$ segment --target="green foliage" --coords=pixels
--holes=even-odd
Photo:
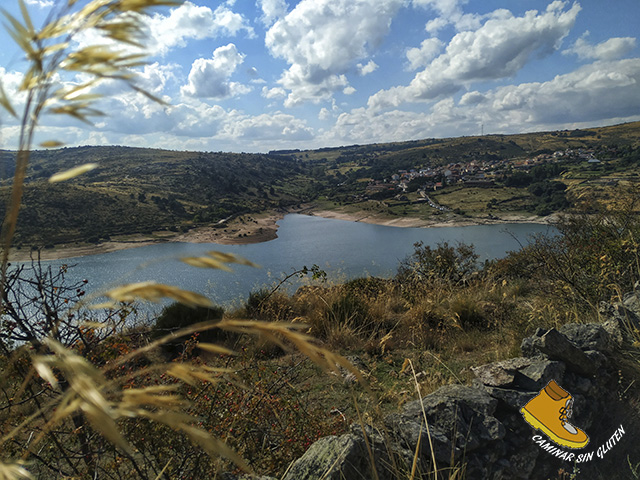
[[[362,277],[347,281],[344,285],[344,289],[350,294],[364,298],[375,298],[386,290],[389,286],[391,282],[389,280],[375,277]]]
[[[157,339],[184,328],[203,322],[213,322],[221,320],[224,314],[224,309],[221,307],[208,308],[204,307],[191,307],[177,302],[164,307],[154,323],[151,332],[151,338]],[[228,340],[230,333],[214,328],[199,333],[199,340],[208,343],[213,343]],[[182,351],[186,338],[177,338],[166,342],[161,346],[165,351],[175,356]]]
[[[537,237],[534,243],[524,249],[523,254],[529,256],[533,262],[537,263],[538,272],[547,279],[546,284],[550,282],[554,288],[567,290],[583,303],[596,309],[600,301],[609,301],[623,291],[630,291],[640,278],[640,266],[638,252],[638,239],[640,239],[640,219],[637,213],[632,210],[624,211],[603,211],[596,215],[577,215],[562,217],[555,225],[561,234],[555,237],[543,236]]]
[[[454,247],[445,242],[438,244],[435,249],[421,242],[417,242],[414,246],[415,252],[401,262],[397,272],[396,279],[406,291],[416,287],[434,284],[461,285],[469,281],[473,273],[478,270],[478,257],[472,245],[461,243]]]

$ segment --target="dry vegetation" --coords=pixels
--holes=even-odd
[[[521,339],[530,329],[576,321],[598,320],[598,302],[616,299],[639,280],[637,192],[615,197],[630,200],[602,208],[587,204],[589,215],[561,219],[558,238],[540,237],[532,245],[503,259],[479,267],[470,245],[416,246],[415,254],[403,261],[394,279],[363,278],[340,285],[308,285],[290,297],[275,287],[253,293],[244,308],[224,314],[205,297],[170,286],[151,283],[124,285],[103,293],[109,302],[99,305],[85,293],[84,284],[68,285],[63,271],[44,267],[37,261],[30,266],[10,266],[7,260],[15,235],[34,132],[39,116],[47,110],[83,119],[98,113],[91,97],[79,96],[101,79],[120,79],[139,90],[127,72],[141,60],[98,46],[70,52],[64,41],[83,29],[96,27],[117,42],[138,42],[138,16],[154,6],[174,4],[164,0],[96,0],[77,4],[71,0],[40,31],[34,28],[22,1],[23,20],[7,16],[13,36],[33,63],[22,87],[27,96],[17,161],[2,233],[0,344],[0,479],[47,478],[215,478],[219,472],[245,470],[278,475],[319,436],[342,432],[355,421],[375,422],[387,410],[443,384],[469,380],[469,366],[515,355]],[[168,297],[183,306],[168,306],[152,326],[135,325],[135,304],[140,300],[155,301]],[[234,264],[252,265],[249,259],[213,252],[205,256],[182,259],[195,268],[227,269]],[[54,74],[62,71],[83,72],[90,80],[73,91],[55,89]],[[57,183],[97,167],[86,165],[49,179]],[[303,269],[296,273],[322,278],[319,268]],[[7,96],[0,95],[0,102],[9,113],[15,113]],[[350,355],[348,362],[337,351]]]

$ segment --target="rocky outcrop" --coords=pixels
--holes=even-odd
[[[615,470],[615,478],[632,478],[630,466],[640,463],[636,449],[639,423],[629,401],[621,398],[620,371],[621,351],[630,348],[637,337],[632,331],[640,326],[640,298],[634,293],[619,305],[602,305],[602,315],[607,321],[601,324],[574,324],[548,330],[540,329],[522,342],[522,356],[474,368],[475,380],[471,386],[448,385],[425,397],[407,404],[399,412],[386,416],[384,428],[353,426],[349,434],[324,438],[314,443],[304,455],[293,464],[285,476],[284,480],[323,479],[370,479],[391,480],[410,477],[410,472],[416,472],[415,478],[433,478],[432,471],[437,470],[440,478],[449,478],[454,471],[467,478],[518,479],[568,478],[573,473],[579,478],[592,479],[610,477]],[[585,448],[572,450],[541,442],[545,437],[524,421],[520,409],[552,380],[571,394],[574,400],[571,422],[589,434],[590,442]],[[585,455],[582,462],[576,462],[580,453]]]

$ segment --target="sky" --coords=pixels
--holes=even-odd
[[[160,9],[144,20],[147,40],[148,65],[138,68],[139,84],[171,105],[165,108],[118,83],[107,82],[96,89],[106,97],[97,104],[109,116],[97,119],[92,127],[60,116],[45,116],[38,129],[37,141],[56,139],[70,145],[122,145],[183,150],[247,152],[265,152],[276,149],[300,149],[485,134],[503,134],[600,126],[640,120],[640,51],[637,38],[640,9],[640,0],[583,0],[579,2],[552,0],[233,0],[226,1],[190,0],[178,7]],[[22,53],[4,30],[0,32],[0,81],[18,108],[24,96],[16,91],[27,64]],[[1,112],[0,148],[16,148],[18,129],[16,121]],[[54,0],[26,0],[36,25],[44,20]],[[102,42],[94,31],[77,38],[73,46]],[[14,0],[2,0],[2,6],[12,13],[18,13]],[[79,79],[67,76],[59,81],[71,85]]]

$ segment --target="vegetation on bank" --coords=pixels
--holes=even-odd
[[[118,79],[144,94],[129,71],[142,59],[99,45],[73,47],[69,40],[84,30],[96,27],[116,43],[139,45],[140,16],[154,6],[175,4],[174,0],[70,0],[60,3],[40,31],[33,26],[25,3],[20,1],[21,21],[5,13],[11,33],[31,63],[20,90],[26,95],[18,154],[7,154],[12,175],[2,232],[3,255],[0,271],[0,478],[110,478],[216,478],[221,471],[256,471],[277,475],[319,436],[344,431],[352,422],[375,423],[382,411],[445,383],[467,381],[470,366],[511,355],[528,329],[571,321],[597,319],[599,301],[618,298],[638,281],[638,217],[633,192],[598,210],[591,190],[576,196],[589,214],[561,219],[559,237],[539,237],[530,247],[479,267],[471,245],[417,246],[414,254],[401,263],[395,279],[355,279],[343,285],[311,285],[288,297],[275,287],[252,294],[244,308],[226,313],[199,294],[152,282],[125,284],[100,293],[108,301],[96,304],[98,294],[87,294],[91,278],[73,285],[65,281],[66,267],[56,268],[39,263],[10,265],[7,258],[15,240],[79,238],[95,233],[96,218],[104,214],[108,226],[128,232],[134,228],[130,213],[142,228],[156,228],[153,218],[170,228],[217,220],[257,201],[298,201],[300,192],[313,198],[327,185],[341,189],[345,183],[338,174],[324,175],[294,158],[264,157],[243,179],[217,172],[217,165],[188,156],[173,164],[181,175],[160,175],[173,167],[171,158],[156,162],[166,151],[146,157],[146,177],[129,162],[129,148],[122,163],[96,167],[89,148],[38,154],[54,162],[81,152],[80,167],[49,176],[49,185],[39,178],[57,170],[32,161],[32,136],[44,111],[86,120],[101,113],[94,108],[95,95],[83,95],[98,81]],[[254,265],[247,259],[212,251],[205,256],[180,259],[194,267],[228,270],[234,264]],[[137,322],[136,301],[175,300],[148,326]],[[267,192],[257,181],[292,164],[291,177]],[[54,88],[56,79],[69,72],[86,82],[68,90]],[[634,370],[619,373],[633,377],[623,394],[636,394],[637,363]],[[59,220],[60,238],[50,225],[63,207],[74,215]],[[11,101],[0,88],[0,105],[16,117]],[[303,267],[294,274],[322,277],[320,269]],[[146,179],[155,175],[168,183],[165,189]],[[571,141],[584,141],[588,135],[568,135]],[[402,152],[400,144],[384,147],[390,152]],[[428,141],[410,147],[442,147]],[[50,205],[32,192],[44,190]],[[44,221],[46,237],[33,226]],[[209,191],[207,183],[227,178]],[[241,168],[234,156],[225,162]],[[63,189],[56,182],[73,179]],[[351,355],[348,362],[338,351]],[[43,147],[59,145],[49,140]]]
[[[638,246],[640,222],[633,194],[626,201],[593,214],[562,217],[557,224],[559,236],[539,236],[529,245],[498,260],[479,264],[472,245],[415,245],[415,252],[401,262],[394,278],[358,278],[339,285],[324,282],[319,269],[302,269],[295,274],[315,276],[317,280],[289,295],[274,286],[253,293],[243,308],[225,312],[218,308],[169,306],[149,325],[135,324],[135,304],[126,303],[103,313],[68,308],[84,296],[85,285],[64,286],[63,272],[16,272],[11,290],[11,306],[34,294],[27,277],[34,274],[46,288],[34,297],[27,324],[43,330],[31,339],[14,317],[4,315],[0,336],[5,347],[1,361],[6,374],[2,387],[7,395],[0,408],[3,431],[20,428],[4,446],[12,457],[27,455],[30,470],[40,478],[53,478],[61,474],[82,477],[90,470],[112,479],[134,475],[138,478],[209,478],[218,470],[237,470],[235,463],[210,456],[172,428],[143,419],[118,418],[117,427],[134,451],[130,454],[104,440],[90,423],[83,426],[84,436],[79,435],[72,417],[56,424],[55,435],[47,434],[47,418],[28,417],[58,394],[50,381],[28,374],[25,347],[9,347],[8,338],[36,341],[46,334],[47,313],[64,320],[60,335],[71,352],[105,372],[107,382],[117,382],[120,388],[153,395],[154,389],[166,389],[160,399],[173,415],[188,414],[199,427],[223,440],[257,473],[278,476],[319,437],[346,432],[350,424],[363,421],[375,424],[383,415],[416,396],[416,381],[422,396],[448,383],[467,383],[473,378],[470,367],[518,355],[521,339],[540,327],[556,327],[569,322],[599,322],[599,303],[617,301],[640,281]],[[298,325],[316,344],[346,356],[366,378],[361,384],[346,368],[328,376],[314,361],[292,349],[293,343],[275,331],[265,331],[262,341],[224,324],[247,318],[268,325]],[[225,328],[189,333],[149,349],[149,342],[205,320]],[[634,369],[620,373],[625,395],[637,395],[637,387],[626,388],[638,379],[637,352],[627,352],[636,358]],[[40,435],[37,450],[28,447],[30,437]],[[94,322],[107,318],[108,333]],[[408,369],[407,359],[411,359],[416,377]],[[132,358],[132,352],[142,348],[144,353]],[[168,362],[169,370],[156,368]]]
[[[457,218],[498,218],[511,215],[529,216],[574,211],[579,196],[587,192],[605,200],[613,184],[634,184],[638,179],[636,171],[640,160],[640,123],[570,132],[554,132],[520,135],[475,137],[325,149],[306,152],[273,152],[267,155],[202,152],[180,152],[128,147],[78,147],[33,152],[25,178],[25,188],[16,237],[16,247],[51,247],[56,244],[79,242],[90,244],[128,235],[160,233],[170,235],[203,225],[229,230],[229,221],[242,215],[288,208],[310,203],[322,208],[387,218],[406,216],[440,221]],[[404,192],[395,186],[377,191],[368,190],[369,183],[389,179],[401,169],[435,168],[452,163],[465,165],[470,162],[507,162],[499,175],[492,177],[491,182],[448,183],[443,176],[432,179],[444,182],[444,188],[428,191],[429,179],[417,178],[409,182]],[[595,165],[580,157],[563,158],[525,168],[510,168],[511,162],[568,149],[585,149],[593,152],[601,162]],[[85,163],[96,163],[99,167],[62,185],[48,184],[47,179],[57,171]],[[4,151],[0,155],[4,179],[0,181],[0,198],[8,199],[12,176],[15,172],[15,153]],[[433,209],[424,199],[421,189],[446,210]]]

